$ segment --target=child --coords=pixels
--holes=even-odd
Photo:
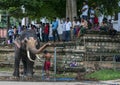
[[[46,75],[47,78],[45,79],[49,80],[49,74],[51,73],[49,73],[51,62],[50,61],[53,56],[46,50],[42,53],[44,53],[43,57],[45,58],[44,67],[44,68]]]

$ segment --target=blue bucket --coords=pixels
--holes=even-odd
[[[75,80],[75,78],[56,78],[57,81],[71,81]]]

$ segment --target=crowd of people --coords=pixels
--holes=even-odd
[[[71,22],[69,17],[60,19],[60,24],[55,16],[54,18],[53,16],[53,21],[50,23],[44,23],[40,22],[39,25],[40,26],[31,25],[33,24],[26,26],[21,26],[21,25],[20,23],[18,27],[14,26],[14,27],[9,29],[8,32],[9,39],[9,43],[12,43],[13,41],[16,37],[16,35],[20,35],[23,28],[30,29],[34,29],[36,32],[36,34],[39,40],[42,42],[55,41],[53,42],[60,41],[68,41],[78,38],[84,34],[85,34],[86,30],[103,31],[107,32],[112,36],[114,36],[115,35],[117,31],[113,28],[113,25],[111,21],[104,17],[102,21],[102,23],[99,23],[98,17],[97,15],[98,7],[95,8],[91,7],[88,6],[87,2],[83,2],[83,6],[81,10],[78,11],[81,12],[81,16],[79,17],[73,17],[73,22],[72,20]],[[61,25],[60,28],[61,31],[62,29],[62,34],[60,35],[58,31],[58,26]]]

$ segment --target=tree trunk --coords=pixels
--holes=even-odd
[[[10,27],[10,16],[9,15],[6,16],[7,18],[7,33],[8,31]],[[6,39],[6,43],[8,40],[8,33],[7,34]]]
[[[73,18],[74,17],[76,16],[77,18],[77,6],[76,2],[78,1],[75,0],[66,0],[66,17],[69,17],[72,22]]]

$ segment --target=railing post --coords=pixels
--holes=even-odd
[[[54,50],[54,81],[56,81],[56,59],[57,55],[56,57],[57,49],[62,49],[64,47],[55,47]]]
[[[116,63],[115,65],[116,62],[115,59],[115,55],[113,55],[113,66],[114,72],[116,69],[116,65],[115,67]]]

